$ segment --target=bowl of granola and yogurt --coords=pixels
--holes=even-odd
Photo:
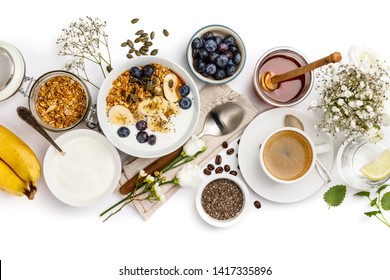
[[[114,69],[105,79],[99,91],[97,103],[97,113],[100,127],[107,138],[120,150],[127,154],[138,157],[151,158],[163,156],[175,150],[185,143],[193,133],[198,120],[200,109],[200,102],[199,93],[194,81],[182,67],[172,61],[156,57],[140,57],[131,60]]]

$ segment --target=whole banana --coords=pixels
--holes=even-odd
[[[15,179],[10,181],[3,178],[2,187],[2,189],[15,193],[14,190],[16,189],[20,192],[25,194],[29,199],[33,199],[35,193],[37,188],[37,181],[39,180],[41,172],[40,162],[35,154],[28,145],[12,132],[0,124],[0,158],[19,178],[25,182],[24,191],[20,191],[21,182]],[[3,172],[6,172],[4,164],[2,167]]]

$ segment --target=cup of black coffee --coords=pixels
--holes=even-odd
[[[307,134],[301,130],[290,127],[286,127],[276,130],[267,136],[260,148],[260,161],[262,169],[270,178],[279,183],[294,183],[303,179],[311,172],[314,167],[316,158],[316,154],[329,151],[330,147],[328,144],[315,145]]]

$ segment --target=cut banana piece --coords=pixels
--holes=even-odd
[[[154,132],[159,132],[166,133],[170,132],[170,123],[168,119],[165,115],[157,115],[153,116],[148,116],[147,120],[148,126],[149,129]]]
[[[179,80],[178,76],[172,73],[168,73],[164,78],[163,83],[163,87],[164,95],[167,100],[171,102],[175,102],[179,101],[180,97],[179,91],[178,90],[181,84],[180,80]]]
[[[157,96],[152,99],[146,99],[139,103],[138,108],[139,112],[144,115],[148,116],[152,116],[164,114],[168,107],[169,103],[168,101],[161,97]]]
[[[130,110],[122,105],[115,105],[109,109],[108,118],[110,122],[110,123],[114,124],[127,125],[132,125],[135,123],[134,118]]]

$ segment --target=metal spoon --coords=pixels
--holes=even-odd
[[[315,166],[319,174],[323,180],[327,183],[329,183],[332,179],[330,174],[326,167],[321,163],[317,157],[316,158]],[[288,113],[285,117],[285,126],[290,127],[294,127],[304,131],[304,127],[302,123],[296,116],[289,114]]]
[[[244,110],[242,106],[237,103],[232,102],[228,102],[216,106],[207,114],[202,132],[197,136],[200,137],[205,135],[220,136],[225,135],[230,133],[234,131],[241,123],[243,119],[244,115]]]
[[[26,122],[36,130],[54,146],[61,154],[61,155],[65,155],[65,153],[54,141],[38,122],[32,114],[30,110],[28,108],[21,106],[20,105],[17,109],[18,116],[23,120]]]

